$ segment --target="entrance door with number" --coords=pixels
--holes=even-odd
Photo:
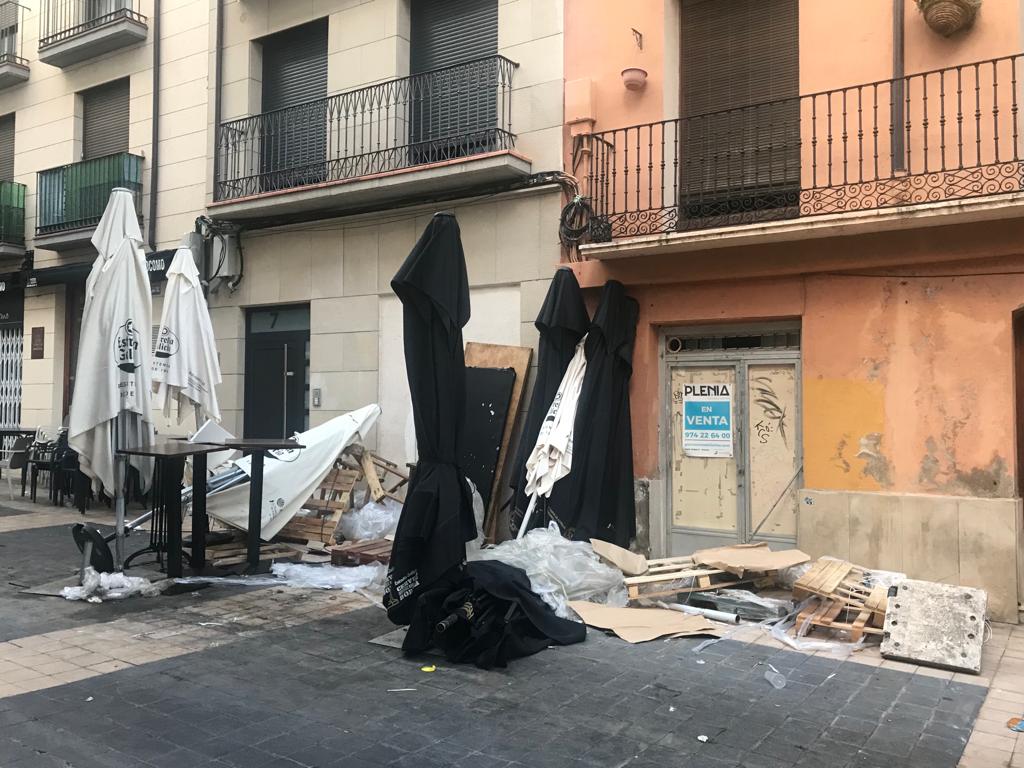
[[[695,345],[691,351],[677,341],[666,348],[668,395],[668,443],[665,447],[668,471],[670,513],[668,538],[671,555],[689,554],[696,549],[749,541],[766,540],[770,545],[791,546],[796,540],[797,491],[802,467],[799,402],[799,348],[755,347],[751,338],[778,342],[778,333],[716,338],[723,348],[713,352],[705,345]],[[733,338],[750,345],[744,348],[729,348]]]
[[[308,396],[309,376],[309,308],[304,306],[251,310],[247,320],[244,425],[244,437],[249,438],[285,438],[309,428]]]

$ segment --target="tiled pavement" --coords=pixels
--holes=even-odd
[[[963,676],[880,660],[876,651],[861,652],[850,662],[783,649],[752,627],[695,655],[696,639],[630,645],[592,631],[584,645],[548,650],[497,673],[438,663],[436,673],[421,672],[422,663],[366,641],[391,629],[382,612],[354,596],[312,591],[246,590],[218,586],[194,595],[131,601],[131,605],[75,606],[70,614],[65,600],[0,593],[0,628],[11,610],[42,613],[47,632],[9,633],[0,646],[0,768],[122,766],[403,766],[543,767],[548,766],[936,766],[1024,766],[1024,753],[1004,722],[1024,709],[1024,632],[998,625],[985,649],[985,677]],[[43,528],[0,534],[0,559],[19,536],[19,552],[61,530]],[[763,677],[768,662],[787,675],[787,687],[776,692]]]

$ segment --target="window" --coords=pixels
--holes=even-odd
[[[83,159],[87,160],[127,151],[129,146],[129,80],[125,78],[82,92],[83,116]]]
[[[11,114],[0,117],[0,181],[14,181],[14,151],[15,129],[15,114]]]

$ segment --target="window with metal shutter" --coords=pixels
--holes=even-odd
[[[327,95],[327,18],[270,35],[262,40],[262,92],[263,130],[262,160],[263,190],[270,191],[320,182],[324,179],[326,155],[327,106],[324,100]]]
[[[713,201],[722,197],[741,198],[754,207],[764,204],[758,194],[799,187],[799,75],[798,0],[684,0],[682,8],[681,71],[682,136],[681,181],[685,195]]]
[[[0,181],[13,181],[14,175],[14,149],[15,127],[15,117],[13,113],[0,118]]]
[[[83,159],[88,160],[129,150],[129,80],[125,78],[82,92],[83,106]]]
[[[429,163],[492,150],[495,146],[497,69],[494,62],[485,61],[498,53],[498,0],[413,0],[411,11],[411,118],[414,162]],[[457,67],[438,73],[439,69]]]

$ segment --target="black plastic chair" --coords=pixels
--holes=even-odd
[[[22,473],[22,495],[24,495],[24,471],[28,464],[30,451],[33,441],[30,436],[22,436],[15,440],[11,449],[4,452],[8,456],[0,464],[0,470],[6,472],[10,499],[14,501],[13,485],[15,471]]]

